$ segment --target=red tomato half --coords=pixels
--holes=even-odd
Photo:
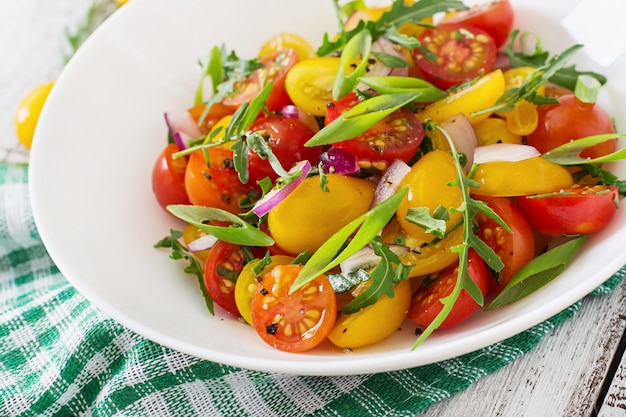
[[[384,161],[387,165],[397,159],[407,162],[411,159],[418,149],[424,137],[424,129],[418,118],[409,109],[401,108],[388,116],[361,135],[355,138],[332,144],[332,146],[342,149],[356,156],[363,166],[372,163],[375,167],[377,162]],[[341,99],[330,103],[327,109],[325,123],[328,124],[345,112],[359,103],[359,99],[355,93],[350,93]],[[383,169],[387,166],[383,164]]]
[[[311,349],[326,339],[335,324],[337,311],[336,297],[330,283],[325,275],[321,275],[300,289],[290,294],[290,289],[301,269],[301,265],[288,264],[290,265],[278,265],[262,278],[258,290],[254,295],[251,303],[253,324],[260,337],[268,344],[280,350],[291,352],[301,352]]]
[[[528,144],[534,147],[543,153],[576,139],[588,136],[615,132],[611,117],[597,104],[583,103],[572,94],[559,96],[559,104],[542,105],[538,107],[538,125],[534,132],[527,136]],[[614,152],[616,148],[616,138],[596,145],[586,149],[581,153],[581,157],[596,158]]]
[[[618,195],[618,190],[615,186],[593,185],[575,185],[557,193],[544,196],[528,196],[516,198],[516,204],[528,220],[534,230],[549,236],[588,234],[601,230],[611,221],[617,209],[616,202]]]
[[[191,154],[185,175],[185,186],[191,204],[219,208],[234,213],[239,213],[246,211],[240,207],[241,200],[247,198],[250,193],[258,191],[255,186],[241,183],[233,164],[233,152],[227,149],[214,147],[208,149],[210,164],[208,167],[203,151],[199,150]]]
[[[467,10],[451,13],[443,18],[441,23],[460,23],[478,28],[490,34],[493,38],[498,49],[507,43],[511,31],[514,23],[514,10],[509,0],[495,0],[476,5]]]
[[[284,84],[286,75],[289,70],[298,60],[296,49],[285,48],[266,56],[260,58],[263,67],[256,70],[247,78],[237,83],[233,93],[224,99],[222,102],[225,106],[236,109],[242,104],[250,101],[255,98],[270,81],[273,82],[273,88],[266,102],[267,109],[271,112],[279,110],[284,106],[291,103],[291,101],[285,89]]]
[[[314,165],[321,153],[321,147],[305,147],[304,144],[315,134],[302,120],[277,115],[273,115],[259,119],[250,126],[249,130],[257,133],[265,138],[273,153],[278,159],[285,170],[289,170],[295,163],[303,160],[307,160]],[[268,176],[272,181],[276,179],[277,175],[267,159],[263,159],[256,153],[250,150],[248,154],[249,184],[253,184]]]
[[[240,316],[235,300],[235,288],[236,280],[246,263],[245,256],[240,246],[223,241],[219,241],[210,251],[205,262],[203,273],[205,288],[215,303],[232,315],[238,317]]]
[[[428,286],[417,291],[412,300],[407,317],[423,329],[427,327],[443,309],[443,305],[439,300],[451,294],[457,281],[458,268],[458,264],[450,266],[439,273],[435,274],[437,279]],[[450,328],[464,321],[477,311],[480,307],[464,289],[460,295],[451,311],[439,328]],[[471,249],[468,258],[468,272],[470,277],[480,289],[484,298],[488,288],[488,272],[485,262]]]
[[[524,216],[510,199],[501,197],[474,196],[475,199],[483,201],[508,225],[512,232],[510,233],[495,221],[480,212],[475,219],[479,228],[477,235],[494,250],[504,265],[498,276],[492,273],[488,293],[493,294],[498,293],[524,265],[533,259],[535,250],[534,234],[530,225]]]
[[[487,32],[475,27],[458,24],[442,24],[437,27],[426,30],[418,38],[422,45],[433,53],[436,57],[432,62],[419,48],[415,49],[415,57],[418,68],[428,81],[442,89],[446,89],[463,83],[477,77],[491,72],[495,62],[497,50],[494,40]]]
[[[189,198],[186,192],[184,183],[185,181],[185,173],[187,165],[187,161],[184,157],[173,159],[172,155],[180,150],[176,144],[168,144],[154,163],[152,174],[152,185],[153,191],[158,202],[163,208],[171,204],[189,204]]]

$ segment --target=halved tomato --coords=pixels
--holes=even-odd
[[[215,303],[232,315],[238,317],[240,316],[235,299],[235,289],[237,278],[246,263],[246,258],[240,246],[230,243],[222,241],[218,241],[211,249],[206,259],[203,271],[205,288]]]
[[[187,165],[187,158],[181,158],[173,159],[172,155],[180,150],[176,144],[168,144],[154,163],[152,174],[152,188],[157,201],[160,205],[164,208],[171,204],[189,204],[189,198],[185,189],[185,173]]]

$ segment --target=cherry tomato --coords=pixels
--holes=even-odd
[[[482,3],[463,11],[453,12],[447,15],[442,19],[441,23],[459,23],[469,25],[483,30],[492,36],[498,49],[507,43],[511,31],[513,27],[515,14],[512,6],[509,0],[494,0],[494,1]]]
[[[157,201],[164,209],[171,204],[189,204],[190,201],[185,188],[185,173],[187,166],[187,162],[186,158],[182,157],[175,159],[171,158],[173,154],[179,151],[177,144],[168,144],[161,153],[155,162],[152,172],[152,188]]]
[[[297,119],[274,115],[260,118],[250,126],[249,130],[258,133],[264,138],[274,154],[278,159],[285,170],[289,170],[297,161],[307,160],[314,165],[321,153],[321,147],[305,147],[304,145],[315,133],[303,122]],[[263,159],[256,153],[251,150],[248,153],[249,183],[255,184],[260,180],[268,176],[273,182],[278,177],[267,159]]]
[[[441,299],[451,294],[457,281],[458,276],[458,263],[434,275],[435,281],[417,291],[412,300],[407,317],[423,329],[430,324],[443,308]],[[482,307],[474,301],[467,291],[463,289],[449,314],[439,327],[441,329],[452,327],[464,321]],[[470,277],[477,285],[485,297],[488,287],[488,272],[484,261],[471,249],[468,258],[468,272]]]
[[[618,190],[615,186],[593,185],[574,185],[556,193],[547,195],[519,197],[516,202],[520,210],[529,221],[533,229],[541,233],[551,236],[586,234],[594,233],[603,228],[611,221],[617,209]]]
[[[203,151],[199,150],[191,154],[185,174],[185,186],[191,204],[219,208],[234,213],[240,213],[245,211],[240,204],[241,200],[248,198],[250,194],[259,192],[255,186],[241,183],[233,165],[233,150],[216,147],[208,149],[210,164],[208,167]]]
[[[266,101],[267,108],[270,112],[278,110],[291,102],[285,90],[285,76],[297,61],[297,53],[295,49],[286,48],[266,56],[260,58],[263,67],[256,70],[249,76],[235,85],[234,92],[221,102],[226,106],[235,109],[244,103],[252,100],[259,94],[265,85],[272,81],[273,85],[272,90]]]
[[[31,149],[35,129],[41,112],[48,96],[54,84],[53,81],[37,86],[26,94],[19,103],[14,116],[14,123],[16,134],[18,139],[27,149]]]
[[[218,241],[211,249],[206,259],[203,272],[205,288],[215,303],[232,315],[238,317],[240,316],[235,299],[235,290],[237,277],[244,267],[246,263],[246,259],[241,247],[237,245],[222,241]]]
[[[511,132],[507,127],[507,121],[504,119],[494,117],[490,117],[479,123],[474,128],[479,146],[500,143],[523,144],[522,137]]]
[[[327,104],[332,101],[332,91],[336,76],[340,67],[340,57],[318,57],[297,62],[286,76],[285,87],[290,98],[297,107],[316,116],[325,116],[327,111]]]
[[[299,62],[301,61],[315,57],[316,53],[314,49],[306,39],[295,33],[287,32],[283,32],[272,37],[261,46],[258,56],[267,56],[277,51],[289,48],[296,50]]]
[[[580,102],[574,94],[559,96],[559,104],[542,105],[538,107],[539,122],[536,130],[527,137],[528,143],[544,153],[556,147],[575,139],[598,134],[615,133],[611,117],[597,104]],[[614,152],[616,148],[616,140],[614,139],[596,145],[586,149],[581,153],[581,157],[596,158]]]
[[[188,245],[192,242],[207,234],[205,232],[193,225],[187,224],[182,232],[182,237],[185,244]],[[209,254],[210,249],[205,250],[193,252],[194,256],[204,263]]]
[[[409,109],[401,108],[391,114],[359,136],[348,140],[332,144],[332,146],[342,149],[356,156],[359,160],[360,166],[364,168],[374,167],[381,170],[386,169],[387,165],[397,159],[407,162],[411,159],[418,149],[424,137],[424,129],[418,118]],[[359,100],[356,93],[351,93],[337,101],[333,101],[328,107],[326,118],[326,124],[331,122],[343,113],[358,104]]]
[[[257,332],[264,341],[277,349],[289,352],[301,352],[309,350],[324,341],[335,324],[337,311],[337,305],[335,295],[330,283],[325,275],[321,275],[291,294],[291,287],[303,266],[290,264],[276,266],[261,279],[258,290],[253,296],[251,305],[252,313],[252,321]]]
[[[489,293],[498,293],[524,265],[534,258],[535,250],[535,242],[532,228],[524,216],[510,199],[499,197],[476,197],[476,199],[485,202],[508,226],[513,233],[508,232],[494,220],[480,213],[474,218],[478,228],[478,236],[493,249],[505,266],[497,275],[493,274],[489,284]]]
[[[200,126],[202,133],[209,131],[221,120],[225,117],[233,114],[233,110],[221,103],[214,103],[206,112],[206,104],[201,103],[187,110],[197,123],[202,117],[202,123]]]
[[[418,38],[422,45],[433,53],[436,57],[432,62],[419,48],[415,49],[415,59],[418,67],[429,82],[443,89],[447,89],[488,73],[492,71],[495,61],[497,49],[493,38],[486,32],[475,27],[458,24],[443,24],[425,31]]]

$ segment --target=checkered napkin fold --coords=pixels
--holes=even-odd
[[[273,374],[230,367],[192,357],[151,342],[116,323],[94,307],[68,283],[49,257],[39,238],[29,205],[27,166],[0,164],[0,416],[223,416],[227,417],[246,416],[347,416],[361,417],[366,415],[413,416],[432,404],[467,388],[479,378],[504,366],[531,349],[558,324],[574,315],[580,306],[579,302],[539,325],[512,338],[472,353],[431,365],[400,371],[368,375],[322,377]],[[610,292],[625,274],[623,269],[593,293],[598,294]]]

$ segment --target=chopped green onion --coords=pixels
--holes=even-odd
[[[574,93],[576,97],[581,101],[585,103],[596,103],[601,84],[594,76],[587,74],[583,74],[578,76]]]

